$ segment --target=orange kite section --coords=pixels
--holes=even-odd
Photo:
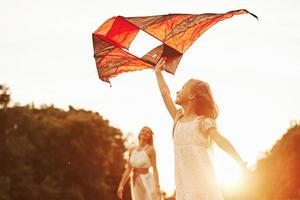
[[[121,73],[153,68],[160,58],[166,57],[166,71],[174,74],[184,52],[208,29],[220,21],[230,18],[235,15],[244,14],[250,14],[256,18],[258,17],[244,9],[236,10],[221,14],[210,13],[200,14],[173,14],[152,16],[132,17],[128,17],[116,16],[109,19],[100,26],[93,34],[94,55],[99,77],[102,81],[110,82],[109,79],[116,76]],[[161,42],[162,44],[152,50],[142,57],[138,57],[128,52],[130,45],[140,30],[141,30],[149,34]]]

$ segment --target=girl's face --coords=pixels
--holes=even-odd
[[[142,128],[139,134],[139,138],[142,140],[149,141],[147,140],[151,139],[152,134],[150,130],[148,129],[150,128],[145,127],[143,128]]]
[[[182,106],[183,105],[190,101],[191,93],[192,82],[190,81],[189,81],[183,85],[182,89],[177,92],[177,94],[176,98],[175,103]]]

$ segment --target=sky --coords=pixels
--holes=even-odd
[[[34,102],[35,105],[52,104],[60,108],[66,109],[70,106],[96,111],[109,120],[112,126],[119,128],[126,134],[131,134],[135,137],[144,125],[150,126],[155,134],[155,146],[162,190],[170,192],[174,189],[174,159],[171,133],[172,121],[163,104],[156,82],[154,72],[150,70],[124,74],[112,79],[112,86],[99,80],[93,56],[92,33],[106,20],[113,16],[142,16],[175,13],[221,13],[242,8],[251,11],[259,17],[258,21],[250,15],[240,15],[218,23],[202,35],[185,53],[175,75],[164,74],[173,98],[185,82],[192,77],[209,82],[220,111],[217,122],[220,133],[230,141],[250,167],[254,167],[255,162],[287,131],[293,121],[299,121],[300,117],[300,30],[299,21],[300,0],[264,0],[239,1],[177,0],[126,0],[97,1],[93,0],[80,1],[60,0],[45,1],[41,0],[15,0],[1,1],[0,9],[0,81],[11,88],[13,103],[25,104]],[[229,182],[237,178],[239,169],[232,159],[216,147],[213,154],[216,172],[221,182]],[[137,55],[141,55],[157,43],[154,39],[141,33],[129,50]]]

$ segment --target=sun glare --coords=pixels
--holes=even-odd
[[[213,161],[216,174],[218,180],[221,186],[231,190],[233,189],[237,189],[240,180],[242,175],[241,171],[238,165],[232,160],[231,160],[226,156],[216,154],[218,155],[213,156]]]

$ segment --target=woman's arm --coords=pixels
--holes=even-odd
[[[163,98],[163,100],[169,112],[173,119],[175,119],[175,118],[177,111],[176,107],[170,95],[170,91],[166,83],[162,74],[163,68],[165,64],[164,60],[162,59],[161,58],[157,64],[156,64],[155,68],[155,72],[158,84],[161,94]]]
[[[118,187],[117,194],[119,199],[123,199],[123,193],[124,187],[128,180],[130,176],[130,173],[132,168],[129,162],[128,162],[125,170],[123,174],[120,182]]]
[[[216,128],[211,128],[207,131],[208,133],[219,147],[227,153],[234,159],[235,159],[242,169],[247,169],[245,162],[243,162],[243,161],[238,153],[231,143],[224,137],[218,132]]]
[[[156,194],[160,193],[159,178],[159,176],[156,163],[156,154],[155,150],[152,145],[149,149],[149,154],[151,162],[153,168],[154,182],[154,186],[155,192]]]

